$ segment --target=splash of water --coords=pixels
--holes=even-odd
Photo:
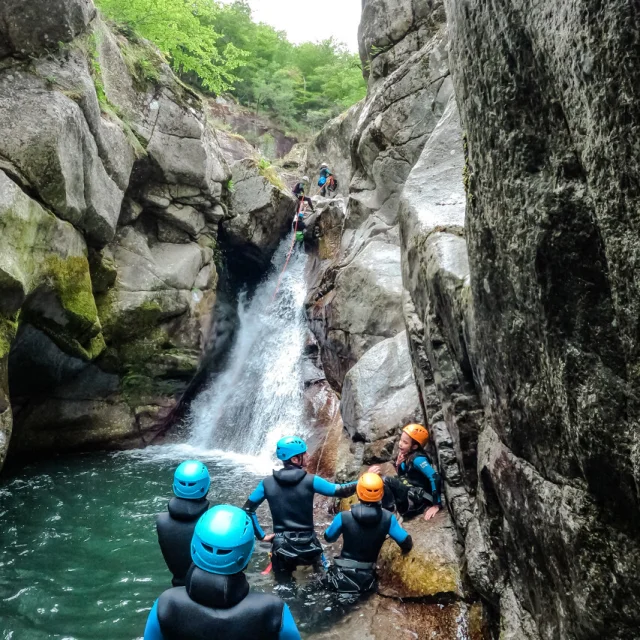
[[[278,438],[288,434],[305,435],[303,396],[303,359],[306,329],[304,315],[306,288],[304,275],[306,255],[297,247],[282,278],[281,273],[291,246],[292,237],[282,241],[274,256],[270,275],[259,285],[251,300],[244,294],[240,297],[238,313],[239,326],[226,368],[204,388],[192,404],[190,418],[190,435],[188,444],[196,450],[209,450],[214,449],[271,459]]]

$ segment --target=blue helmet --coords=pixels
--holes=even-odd
[[[195,565],[201,569],[208,572],[223,575],[231,575],[242,571],[247,565],[252,555],[255,542],[254,529],[250,518],[246,512],[239,508],[228,505],[218,505],[209,510],[199,519],[194,532],[191,545],[191,556]]]
[[[181,463],[177,468],[174,474],[173,490],[176,496],[180,498],[191,499],[198,499],[206,496],[210,486],[210,478],[208,469],[204,464],[198,461],[190,460]]]
[[[301,454],[307,452],[307,447],[305,442],[300,438],[296,436],[288,436],[281,439],[277,442],[276,454],[278,459],[284,461],[290,460],[293,457]]]

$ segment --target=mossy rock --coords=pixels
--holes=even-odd
[[[0,297],[5,301],[4,316],[12,317],[21,308],[20,320],[29,322],[47,334],[67,353],[88,360],[95,358],[105,348],[93,294],[85,241],[81,234],[68,223],[62,221],[31,199],[11,180],[0,171]]]
[[[455,597],[464,597],[460,569],[460,562],[454,530],[449,514],[443,510],[430,521],[426,521],[420,516],[402,525],[411,534],[414,544],[413,550],[408,555],[403,555],[398,546],[391,540],[387,540],[379,556],[379,591],[382,595],[403,598],[429,598],[438,596]]]

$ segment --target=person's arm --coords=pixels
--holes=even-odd
[[[431,489],[432,502],[434,506],[441,506],[440,483],[438,472],[433,468],[425,456],[419,456],[414,461],[414,466],[424,475],[428,482]]]
[[[336,542],[342,533],[342,514],[338,513],[335,517],[331,524],[327,529],[324,534],[325,540],[330,543]]]
[[[288,605],[285,604],[283,611],[281,628],[278,636],[278,640],[301,640],[301,637]]]
[[[157,599],[152,608],[148,617],[144,633],[144,640],[165,640],[161,630],[157,613],[157,607],[158,603]]]
[[[318,476],[314,476],[313,484],[313,488],[315,492],[328,497],[348,497],[355,494],[357,482],[353,482],[344,484],[334,484]]]
[[[412,539],[408,532],[402,528],[394,514],[391,518],[388,534],[399,546],[404,554],[408,553],[412,549],[413,545]]]
[[[249,515],[252,521],[255,535],[259,540],[263,540],[265,538],[265,534],[258,521],[256,510],[265,499],[264,483],[261,481],[257,487],[247,500],[243,506],[243,508]]]

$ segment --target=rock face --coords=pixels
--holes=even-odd
[[[394,1],[392,7],[383,0],[364,3],[360,32],[361,57],[365,68],[369,69],[369,92],[362,109],[352,141],[353,176],[350,189],[350,227],[355,228],[374,215],[376,221],[393,228],[397,222],[398,200],[404,183],[433,128],[439,119],[451,93],[446,50],[447,39],[444,12],[441,2],[414,3],[408,0]]]
[[[222,204],[230,174],[205,115],[201,99],[176,80],[158,54],[147,44],[115,35],[100,21],[90,0],[57,0],[44,11],[42,1],[5,2],[0,10],[0,55],[3,59],[0,80],[0,465],[11,437],[12,450],[21,453],[43,450],[138,444],[151,439],[196,370],[207,338],[217,282],[216,265],[218,225],[226,214]],[[158,82],[149,83],[126,64],[132,52],[143,53],[156,67]]]
[[[338,182],[338,187],[336,194],[344,196],[348,194],[352,173],[351,150],[350,142],[362,110],[363,105],[361,101],[327,124],[308,146],[304,171],[311,178],[311,189],[312,193],[318,190],[317,183],[319,176],[320,164],[326,161]]]
[[[441,116],[452,93],[446,53],[446,26],[441,2],[430,3],[428,8],[414,9],[415,2],[395,2],[390,14],[385,2],[365,2],[361,27],[361,56],[369,75],[369,92],[364,102],[329,124],[310,147],[309,159],[324,151],[336,166],[345,166],[340,172],[351,176],[348,204],[340,250],[309,297],[309,319],[320,345],[328,381],[339,390],[347,372],[367,350],[382,339],[393,337],[404,329],[398,226],[399,197],[403,186],[425,143]],[[350,140],[350,163],[346,162],[346,138]]]
[[[373,464],[390,460],[401,428],[410,423],[420,421],[422,413],[415,384],[406,332],[402,331],[395,338],[388,338],[368,350],[346,375],[342,389],[341,408],[345,429],[353,440],[365,443],[361,464]]]
[[[636,398],[637,306],[636,265],[639,245],[631,224],[637,207],[635,130],[639,127],[637,37],[627,3],[612,3],[603,8],[587,3],[521,3],[489,10],[486,3],[447,0],[453,76],[464,133],[464,142],[454,102],[449,103],[405,185],[400,208],[405,316],[416,377],[444,480],[448,506],[464,542],[468,577],[497,615],[493,632],[505,638],[632,638],[638,626],[638,486]]]
[[[466,595],[462,585],[461,565],[452,521],[448,513],[443,510],[428,522],[423,522],[421,518],[405,522],[403,526],[412,537],[414,545],[411,553],[403,555],[397,545],[388,538],[379,556],[378,569],[380,578],[378,591],[383,595],[404,599],[411,598],[426,598],[443,597],[462,598]]]
[[[0,57],[11,55],[23,57],[40,54],[48,50],[56,49],[59,43],[68,43],[83,32],[96,13],[92,0],[53,0],[47,2],[45,12],[41,3],[29,2],[22,0],[5,0],[0,8]]]
[[[400,252],[397,247],[381,242],[372,242],[347,265],[340,269],[335,278],[334,288],[314,303],[309,312],[311,324],[320,342],[326,374],[331,383],[341,386],[345,374],[371,346],[384,339],[395,335],[403,329],[402,308],[398,303],[401,298],[402,288],[400,272]]]
[[[262,273],[267,266],[281,239],[290,231],[297,205],[295,197],[286,189],[272,167],[270,171],[261,170],[259,163],[253,159],[245,159],[233,165],[232,178],[234,187],[231,196],[231,215],[222,225],[226,240],[230,246],[235,248],[240,259],[253,265],[256,272]]]
[[[348,638],[363,640],[387,640],[392,637],[401,640],[427,639],[432,640],[480,640],[484,638],[482,614],[480,605],[469,606],[464,603],[444,604],[425,604],[417,602],[399,602],[389,598],[375,596],[354,606],[344,618],[333,624],[330,630],[306,636],[311,640],[341,640]]]

